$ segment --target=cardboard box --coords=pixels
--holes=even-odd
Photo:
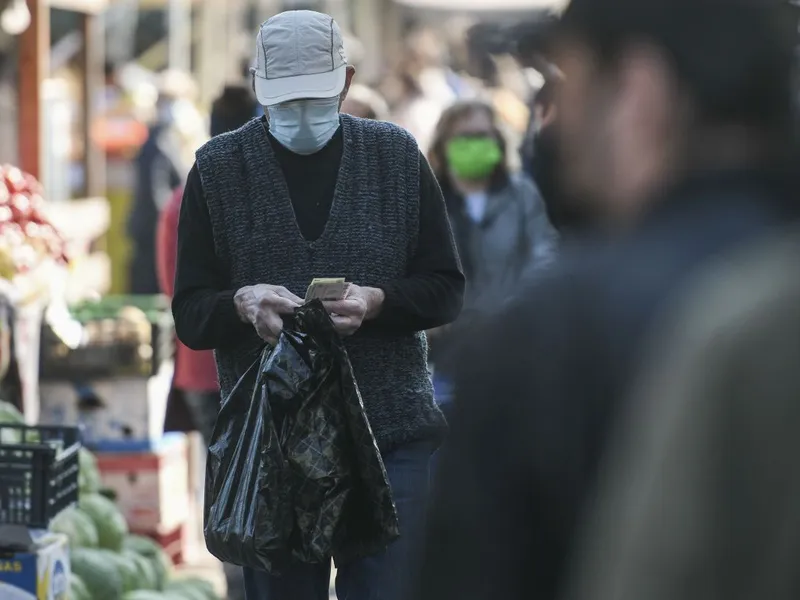
[[[4,555],[0,553],[0,599],[5,600],[68,600],[70,564],[69,559],[68,540],[66,536],[59,534],[46,534],[47,543],[36,551]]]
[[[141,449],[145,449],[162,436],[166,407],[171,385],[173,371],[171,365],[164,365],[156,376],[147,378],[137,377],[90,382],[81,386],[70,382],[42,382],[40,389],[41,409],[40,424],[79,425],[83,430],[83,443],[87,446],[96,449],[130,448],[132,443],[138,443]]]
[[[148,451],[126,451],[100,452],[96,454],[103,485],[116,493],[118,506],[127,520],[131,530],[144,531],[173,530],[187,521],[190,500],[188,454],[188,447],[186,435],[174,433],[165,436]]]

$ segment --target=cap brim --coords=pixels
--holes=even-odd
[[[291,77],[268,79],[255,75],[255,92],[260,105],[268,106],[299,99],[311,99],[330,98],[341,94],[345,85],[347,64],[329,72]]]

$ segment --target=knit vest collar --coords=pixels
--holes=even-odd
[[[353,153],[354,121],[349,115],[341,114],[340,118],[343,140],[343,152],[334,191],[334,195],[329,214],[322,234],[315,241],[308,240],[302,235],[292,203],[286,180],[268,137],[268,127],[265,121],[259,120],[261,130],[258,135],[262,149],[259,167],[263,168],[269,179],[278,188],[274,190],[274,196],[280,199],[280,214],[282,221],[293,225],[292,232],[311,247],[325,245],[330,238],[335,235],[340,223],[343,212],[343,206],[347,201],[346,192],[349,188],[351,178],[354,172]]]

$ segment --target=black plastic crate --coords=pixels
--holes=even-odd
[[[21,525],[33,528],[46,528],[52,518],[62,510],[78,500],[79,490],[79,468],[80,430],[76,427],[8,425],[0,424],[0,525]]]

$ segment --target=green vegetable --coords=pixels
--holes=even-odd
[[[71,551],[70,556],[71,571],[83,581],[92,600],[121,600],[123,595],[123,579],[115,560],[109,558],[109,552],[95,549],[78,548]]]
[[[22,440],[22,434],[19,430],[5,429],[1,428],[3,424],[21,425],[24,424],[24,418],[17,408],[11,404],[0,400],[0,444],[19,444]]]
[[[123,542],[123,549],[139,554],[148,560],[153,568],[155,575],[155,588],[159,590],[163,589],[172,568],[172,563],[169,557],[160,545],[152,539],[143,536],[135,535],[128,535]]]
[[[85,448],[81,448],[79,452],[79,463],[80,467],[79,474],[79,486],[81,495],[91,494],[99,492],[101,486],[100,475],[95,456]]]
[[[211,583],[206,580],[195,577],[187,577],[185,578],[175,579],[167,584],[164,589],[167,592],[181,596],[186,600],[220,600]]]
[[[71,548],[96,548],[99,543],[98,532],[94,522],[89,515],[84,512],[78,507],[73,506],[65,509],[56,515],[50,524],[49,531],[56,533],[62,533],[68,537]]]
[[[87,513],[97,527],[99,547],[117,552],[121,550],[123,541],[128,531],[127,522],[115,504],[100,494],[91,494],[80,497],[79,508]]]
[[[0,424],[24,424],[24,417],[20,411],[13,405],[4,401],[0,401]]]
[[[68,598],[71,600],[93,600],[83,580],[79,576],[74,573],[71,573],[69,579],[69,593]]]

